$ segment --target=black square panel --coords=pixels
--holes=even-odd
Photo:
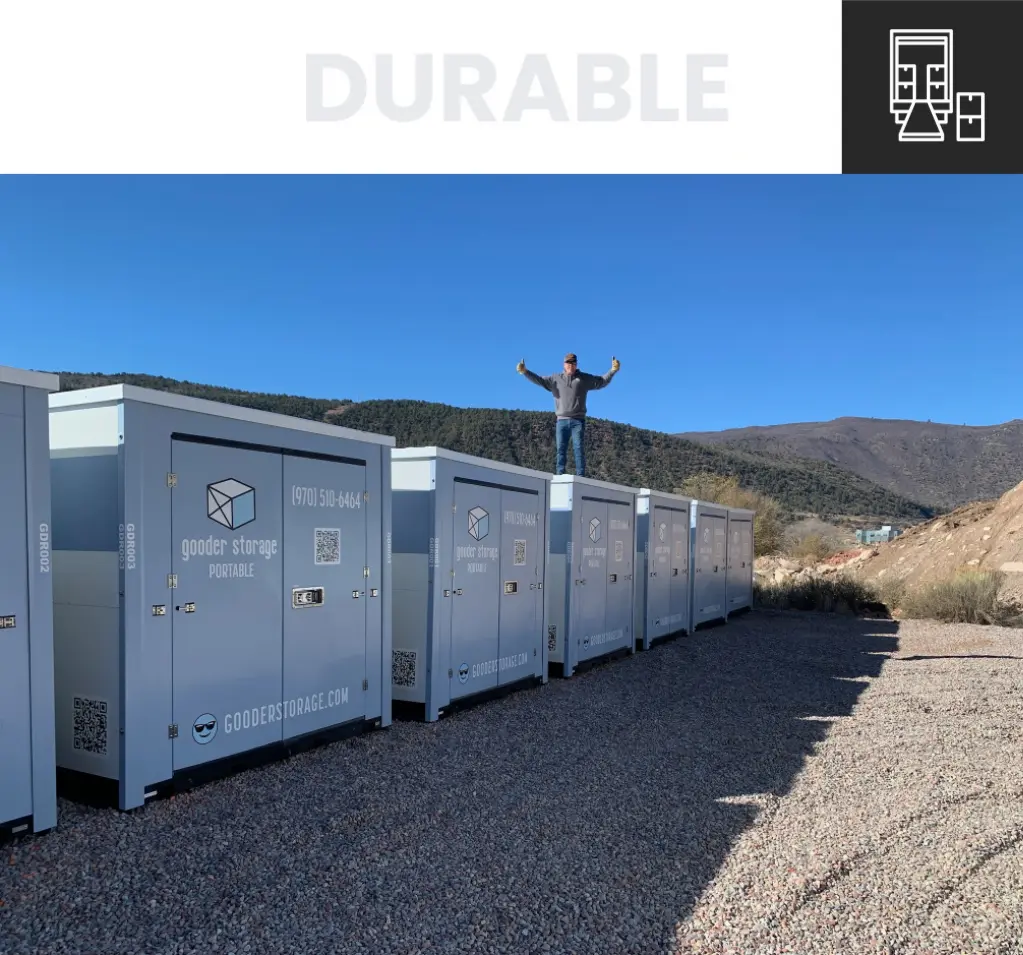
[[[843,0],[843,173],[1023,173],[1023,137],[1019,118],[1023,113],[1023,0]]]

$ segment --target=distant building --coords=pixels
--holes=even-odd
[[[900,529],[894,528],[890,525],[884,525],[878,530],[856,530],[856,538],[858,543],[866,545],[891,541],[901,533]]]

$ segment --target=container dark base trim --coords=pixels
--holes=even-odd
[[[752,607],[748,605],[734,610],[729,610],[729,617],[735,617],[747,614],[752,611]]]
[[[33,832],[33,816],[26,816],[12,821],[0,823],[0,845],[21,838],[29,836],[38,836],[53,830],[47,829]]]
[[[727,619],[724,617],[717,618],[699,623],[694,626],[693,631],[710,629],[726,625]]]
[[[690,633],[687,629],[683,628],[651,639],[650,648],[676,640]],[[641,642],[637,642],[637,651],[641,651]]]
[[[577,664],[573,676],[587,671],[597,666],[607,664],[634,653],[636,648],[627,646],[596,657],[589,658]],[[549,667],[549,676],[557,678],[564,678],[564,663],[550,662]]]
[[[185,792],[213,781],[235,775],[244,771],[278,762],[312,749],[367,732],[379,726],[379,717],[371,720],[358,719],[323,730],[268,745],[177,771],[170,779],[145,787],[145,797],[147,802]],[[119,808],[119,786],[117,781],[58,768],[58,793],[65,798],[98,808]]]
[[[456,699],[442,708],[442,717],[502,698],[522,690],[542,685],[542,679],[536,675],[515,682],[495,687]],[[392,700],[392,718],[408,721],[425,721],[425,704],[405,701]]]

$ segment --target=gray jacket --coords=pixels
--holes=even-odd
[[[586,415],[586,396],[589,391],[602,389],[610,383],[615,373],[613,370],[602,376],[591,375],[577,370],[575,374],[570,376],[563,372],[544,377],[539,376],[527,369],[523,373],[528,380],[554,394],[556,417],[561,418],[583,419]]]

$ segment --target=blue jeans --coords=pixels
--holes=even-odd
[[[560,475],[565,473],[567,447],[570,437],[572,442],[575,464],[575,473],[579,476],[585,476],[585,464],[584,441],[585,419],[558,419],[556,429],[556,468],[555,473]]]

